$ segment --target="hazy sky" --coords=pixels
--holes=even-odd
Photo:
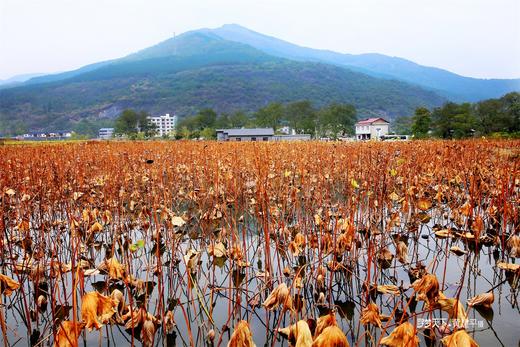
[[[440,67],[467,76],[491,78],[505,78],[520,77],[520,0],[321,0],[317,1],[297,0],[186,0],[182,1],[170,0],[0,0],[0,80],[22,73],[65,71],[103,60],[120,57],[157,43],[177,33],[204,27],[217,27],[227,23],[236,23],[257,31],[305,46],[328,49],[348,53],[376,52],[406,58],[424,65]]]

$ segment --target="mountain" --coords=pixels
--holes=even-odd
[[[327,63],[350,68],[381,78],[396,79],[414,84],[436,91],[440,94],[454,101],[475,101],[498,97],[509,92],[520,90],[520,79],[480,79],[461,76],[451,72],[437,68],[423,66],[405,59],[378,54],[364,54],[356,55],[339,53],[331,51],[314,49],[300,46],[269,36],[261,34],[235,24],[228,24],[216,29],[203,29],[203,31],[215,34],[224,39],[247,44],[271,55],[299,61],[310,61]]]
[[[42,76],[46,74],[40,73],[31,73],[29,74],[24,74],[16,75],[4,80],[0,80],[0,88],[12,87],[18,85],[31,79],[35,77]]]
[[[0,132],[7,134],[19,133],[28,130],[67,128],[95,132],[96,126],[109,124],[124,108],[133,108],[157,114],[174,112],[181,116],[195,113],[201,108],[210,107],[219,112],[231,112],[239,109],[252,112],[272,101],[286,102],[304,99],[309,99],[318,107],[332,102],[353,103],[361,115],[379,115],[391,118],[397,115],[409,114],[418,106],[434,107],[441,104],[447,100],[434,92],[405,82],[379,78],[335,65],[318,62],[297,61],[271,55],[247,44],[225,39],[215,33],[203,30],[186,33],[120,59],[93,64],[74,71],[34,78],[18,87],[0,90]]]

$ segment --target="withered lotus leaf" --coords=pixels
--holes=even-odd
[[[491,292],[488,292],[480,294],[468,300],[468,306],[471,307],[481,306],[483,307],[490,308],[492,305],[494,301],[494,294],[491,290]]]
[[[419,345],[419,340],[416,330],[413,325],[409,322],[404,322],[394,329],[389,336],[384,337],[381,341],[381,344],[392,347],[414,347]]]
[[[399,295],[400,293],[399,287],[398,287],[395,285],[378,285],[376,288],[377,292],[384,294]]]
[[[0,294],[2,294],[6,296],[10,296],[11,295],[13,291],[17,290],[20,286],[19,282],[18,282],[7,276],[2,274],[0,274]]]
[[[267,309],[270,310],[276,309],[278,306],[282,305],[284,309],[293,310],[292,299],[288,288],[285,283],[281,283],[271,292],[262,305]]]
[[[227,347],[256,347],[253,341],[251,332],[247,321],[241,320],[237,325],[228,343]]]
[[[447,298],[441,291],[437,300],[438,307],[442,310],[448,313],[450,319],[456,320],[459,327],[463,327],[467,323],[468,317],[465,309],[459,299],[453,298]]]
[[[348,341],[345,335],[341,329],[336,325],[330,326],[325,328],[317,338],[313,341],[312,347],[349,347]]]
[[[181,217],[177,216],[175,216],[171,218],[171,222],[173,226],[177,227],[181,227],[186,224],[185,220]]]
[[[475,340],[466,332],[463,328],[462,330],[458,330],[452,334],[445,337],[441,340],[444,346],[449,347],[479,347]]]
[[[467,252],[461,249],[460,247],[456,246],[452,246],[450,249],[451,252],[458,256],[461,256],[467,253]]]
[[[375,303],[371,302],[362,310],[361,314],[361,318],[360,320],[363,325],[373,324],[379,327],[381,327],[381,322],[379,310],[378,306]]]
[[[54,347],[78,347],[78,339],[81,332],[85,326],[85,322],[62,321],[56,335],[56,339],[54,342]]]
[[[520,270],[520,264],[507,263],[503,262],[498,262],[497,265],[498,268],[506,271],[515,272],[519,270]]]
[[[102,324],[106,324],[109,320],[116,312],[117,303],[113,298],[102,295],[96,291],[88,292],[82,297],[81,310],[81,314],[82,320],[90,331],[94,328],[98,330],[102,327]]]
[[[411,286],[419,296],[423,295],[427,298],[429,305],[433,306],[435,303],[439,295],[439,284],[436,276],[432,274],[426,274],[421,278],[415,281]]]
[[[396,251],[396,256],[398,261],[403,264],[408,264],[408,247],[405,242],[401,241],[400,240],[397,244]]]
[[[184,261],[186,265],[187,269],[189,269],[192,273],[197,267],[197,265],[200,258],[200,252],[196,251],[193,249],[189,249],[184,256]]]
[[[210,245],[207,247],[207,251],[210,256],[213,256],[217,258],[225,257],[227,255],[227,251],[224,244],[221,242],[217,242],[213,245]]]
[[[111,257],[103,262],[98,268],[103,271],[107,272],[110,278],[116,280],[122,280],[126,279],[126,274],[124,266],[120,263],[116,257]]]
[[[426,211],[430,209],[432,205],[431,201],[425,198],[422,198],[418,200],[418,202],[417,207],[422,211]]]
[[[313,338],[308,324],[305,320],[301,320],[297,322],[297,323],[284,328],[278,329],[279,333],[284,336],[288,339],[291,345],[300,347],[311,347],[313,343]]]
[[[520,256],[520,236],[518,235],[512,235],[507,242],[507,248],[508,248],[510,252],[510,256],[513,257],[519,258]]]

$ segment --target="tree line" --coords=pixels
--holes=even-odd
[[[184,117],[177,125],[177,136],[183,138],[215,138],[215,129],[223,128],[260,127],[272,128],[275,133],[285,126],[289,127],[299,134],[310,134],[314,137],[325,137],[335,138],[353,135],[354,131],[354,126],[357,120],[357,113],[354,105],[334,103],[321,108],[315,108],[309,100],[303,100],[285,104],[274,102],[270,103],[251,114],[240,111],[218,114],[213,109],[205,109],[193,116]]]
[[[448,102],[443,105],[432,110],[422,107],[416,109],[413,116],[398,117],[392,126],[393,132],[404,134],[411,134],[416,138],[427,138],[432,137],[448,139],[455,138],[463,138],[480,136],[520,137],[520,93],[513,92],[496,99],[490,99],[474,103],[460,103]]]

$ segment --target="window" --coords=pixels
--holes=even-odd
[[[251,140],[252,141],[256,141],[256,137],[252,137]]]
[[[264,141],[268,141],[268,137],[263,137],[262,140]]]
[[[238,137],[237,136],[236,141],[241,141],[241,139],[242,138]]]

